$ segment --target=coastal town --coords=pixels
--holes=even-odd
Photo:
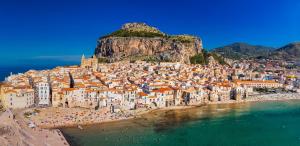
[[[139,109],[149,109],[162,108],[176,106],[197,105],[210,103],[227,102],[239,102],[247,99],[256,94],[258,89],[281,89],[282,91],[299,92],[299,83],[297,70],[283,68],[276,62],[269,61],[263,64],[252,61],[232,62],[232,66],[219,64],[211,58],[208,65],[201,65],[185,64],[177,62],[163,62],[157,63],[142,61],[137,61],[133,63],[126,61],[111,63],[98,63],[97,57],[86,58],[83,54],[80,66],[73,66],[57,67],[53,69],[40,71],[30,70],[24,73],[15,74],[9,75],[1,85],[1,103],[4,109],[13,109],[39,107],[80,108],[92,109],[100,111],[105,110],[111,113],[115,113]]]
[[[186,64],[178,62],[169,62],[123,61],[112,63],[99,63],[95,56],[87,58],[83,55],[79,66],[70,66],[58,67],[48,70],[30,70],[24,73],[12,74],[5,79],[1,84],[0,93],[2,110],[10,111],[16,111],[10,114],[10,118],[18,117],[18,121],[23,121],[23,127],[29,128],[55,128],[69,126],[77,126],[82,129],[81,125],[92,124],[133,118],[139,115],[153,110],[160,109],[184,108],[209,104],[235,103],[251,101],[270,100],[299,99],[299,72],[295,69],[289,69],[281,62],[272,61],[258,62],[253,60],[235,61],[226,60],[231,64],[221,65],[215,61],[211,56],[207,65],[192,64]],[[67,144],[63,137],[61,142]]]
[[[258,59],[254,58],[233,60],[212,52],[208,52],[202,48],[202,42],[200,38],[188,35],[168,35],[143,23],[128,23],[123,25],[121,29],[107,36],[101,37],[95,50],[95,54],[89,58],[82,55],[80,64],[71,66],[59,66],[52,69],[42,70],[30,70],[24,73],[10,74],[0,85],[0,106],[1,110],[0,141],[8,145],[69,145],[61,131],[53,128],[68,127],[77,127],[82,130],[84,125],[116,121],[135,118],[152,111],[171,109],[183,109],[204,106],[210,104],[226,104],[258,101],[277,100],[300,99],[300,76],[298,67],[296,62],[279,59]]]
[[[98,63],[97,57],[86,58],[82,55],[81,66],[75,66],[57,67],[53,69],[40,71],[30,70],[25,73],[13,74],[7,77],[5,81],[1,84],[1,103],[3,107],[12,109],[38,107],[51,107],[74,108],[78,107],[99,110],[109,108],[111,112],[116,112],[124,110],[133,110],[143,108],[161,108],[173,106],[188,105],[196,105],[214,102],[241,101],[246,99],[255,94],[256,89],[270,88],[271,89],[282,89],[282,91],[299,92],[298,70],[286,69],[273,62],[267,62],[265,66],[262,64],[249,61],[237,62],[232,62],[232,67],[227,65],[221,65],[212,60],[207,66],[167,62],[153,63],[142,61],[138,61],[131,63],[128,61],[112,63]],[[263,66],[263,70],[258,69]]]

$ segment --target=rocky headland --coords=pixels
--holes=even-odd
[[[168,61],[175,62],[190,63],[190,57],[195,55],[201,53],[203,48],[201,39],[197,37],[189,35],[169,35],[160,31],[156,28],[149,26],[144,23],[125,23],[121,29],[114,32],[108,35],[99,38],[97,46],[95,50],[95,55],[99,58],[106,61],[111,62],[129,59],[132,60],[157,61]]]

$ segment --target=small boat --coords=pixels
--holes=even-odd
[[[78,129],[83,130],[83,127],[79,125],[78,124]]]

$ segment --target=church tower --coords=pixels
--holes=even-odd
[[[98,59],[94,54],[92,57],[91,65],[93,66],[91,66],[93,70],[93,71],[97,71],[98,67]]]
[[[81,58],[81,67],[84,67],[85,65],[85,58],[84,53]]]

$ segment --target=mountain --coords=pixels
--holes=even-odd
[[[254,58],[262,56],[264,57],[269,55],[272,50],[274,50],[274,48],[257,45],[252,45],[245,43],[235,43],[221,47],[213,49],[212,52],[218,53],[219,54],[226,58],[233,59],[252,58]]]
[[[300,61],[300,42],[294,42],[296,43],[291,43],[284,46],[275,50],[275,51],[270,54],[269,58],[276,59],[290,60],[291,61],[295,60]]]
[[[154,27],[148,25],[144,23],[126,23],[118,30],[107,35],[100,37],[97,42],[97,46],[95,49],[95,55],[102,60],[108,61],[110,62],[124,60],[134,60],[167,61],[176,61],[180,62],[189,63],[190,62],[189,58],[194,55],[202,52],[202,42],[200,38],[194,36],[188,35],[170,35],[162,32],[158,29]]]

